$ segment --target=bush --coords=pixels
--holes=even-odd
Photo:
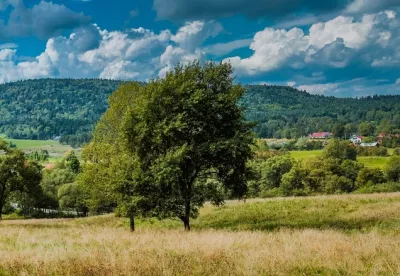
[[[357,155],[360,156],[381,156],[385,157],[388,156],[388,152],[387,148],[381,147],[357,147]]]
[[[324,187],[325,193],[330,194],[340,194],[346,192],[346,193],[351,192],[354,190],[354,186],[353,181],[343,176],[333,175],[329,175],[325,180]]]
[[[387,164],[385,168],[386,176],[387,174],[388,181],[399,182],[400,182],[400,155],[396,155],[398,156],[392,156]]]
[[[261,182],[264,189],[267,189],[280,187],[282,176],[286,173],[290,171],[295,162],[295,160],[288,154],[280,156],[275,156],[269,159],[262,163],[260,167],[261,169]]]
[[[395,150],[394,148],[393,155],[395,156],[399,156],[400,154],[400,148],[396,148]]]
[[[390,182],[389,183],[385,183],[376,185],[367,185],[360,188],[355,191],[354,193],[360,194],[373,193],[385,193],[396,192],[400,192],[400,183]]]
[[[305,183],[309,172],[299,164],[295,164],[290,171],[282,176],[282,180],[281,187],[283,194],[287,196],[292,195],[305,195],[305,189],[306,185]]]
[[[361,169],[358,175],[355,183],[357,188],[361,188],[362,187],[370,184],[372,185],[381,184],[387,181],[384,174],[382,170],[378,168],[370,168],[366,167],[366,168]]]
[[[352,145],[349,141],[337,139],[331,139],[324,152],[324,157],[327,158],[332,158],[337,159],[341,161],[347,160],[353,160],[355,161],[357,156],[357,152],[353,144]]]

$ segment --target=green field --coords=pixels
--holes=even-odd
[[[373,168],[384,168],[390,157],[382,157],[376,156],[369,157],[361,156],[357,158],[357,160],[365,165],[365,166]],[[309,158],[313,158],[321,156],[323,154],[323,150],[315,150],[313,151],[292,151],[290,152],[292,157],[299,160],[304,160]],[[389,149],[389,154],[393,154],[393,149]]]
[[[17,146],[17,148],[27,153],[40,149],[48,151],[50,156],[49,162],[55,162],[63,157],[66,152],[73,150],[77,152],[77,155],[80,155],[81,149],[74,149],[68,145],[61,145],[58,141],[50,140],[32,140],[12,139],[8,139],[4,139],[8,142],[12,141],[11,142]]]
[[[41,220],[7,220],[0,222],[0,275],[273,275],[400,275],[400,193],[387,194],[323,196],[309,198],[255,199],[244,202],[228,201],[225,206],[219,208],[208,205],[201,209],[199,219],[193,220],[191,233],[184,232],[182,223],[176,219],[164,220],[137,220],[137,232],[130,233],[127,219],[108,215],[77,219]]]

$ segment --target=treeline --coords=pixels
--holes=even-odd
[[[252,121],[256,121],[258,124],[255,130],[258,136],[262,138],[297,138],[321,131],[326,132],[334,132],[336,124],[343,125],[343,136],[349,136],[357,133],[360,135],[371,136],[381,132],[388,133],[400,133],[400,96],[377,96],[358,98],[342,98],[328,97],[320,95],[313,95],[290,87],[259,85],[246,86],[247,92],[242,99],[241,103],[246,109],[247,118]]]
[[[323,156],[319,158],[314,158],[303,161],[298,161],[291,157],[289,153],[282,151],[269,152],[257,154],[257,158],[250,162],[250,166],[254,174],[252,179],[249,183],[248,197],[302,196],[326,194],[381,192],[391,192],[400,191],[400,159],[399,150],[395,150],[394,154],[388,162],[384,170],[366,167],[361,163],[356,161],[357,153],[357,149],[348,141],[334,139],[325,147]],[[361,153],[365,153],[374,150],[366,150]]]
[[[46,160],[48,156],[46,151],[36,151],[24,155],[20,150],[2,146],[5,143],[0,140],[0,148],[6,150],[6,154],[0,156],[0,169],[3,176],[0,180],[9,182],[1,182],[5,185],[0,185],[1,199],[0,208],[3,214],[13,215],[17,217],[34,218],[44,218],[85,216],[89,213],[85,201],[85,197],[82,187],[76,182],[80,169],[80,162],[73,151],[68,152],[62,159],[56,163],[54,167],[45,169],[37,162]],[[14,175],[5,173],[11,171],[15,172],[16,166],[20,170]],[[20,159],[15,159],[16,155]]]
[[[400,133],[400,96],[376,96],[357,99],[328,97],[310,94],[290,87],[259,85],[247,85],[245,94],[239,103],[246,108],[246,119],[257,122],[255,129],[257,136],[263,138],[298,138],[319,131],[333,131],[336,123],[343,125],[343,133],[348,136],[355,133],[368,136],[381,132],[390,133]],[[61,135],[61,142],[73,145],[78,147],[90,141],[91,136],[94,126],[108,107],[107,98],[121,85],[120,81],[94,79],[83,80],[69,79],[43,79],[22,81],[0,85],[0,132],[10,138],[17,139],[52,139]],[[386,140],[386,144],[393,143],[392,147],[398,146],[398,141]]]

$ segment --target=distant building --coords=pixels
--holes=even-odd
[[[354,144],[361,144],[363,139],[364,139],[364,136],[360,136],[354,135],[350,138],[350,141]]]
[[[372,143],[361,143],[360,146],[363,147],[379,147],[379,143],[378,142],[374,142]]]
[[[311,139],[327,139],[331,138],[332,134],[329,132],[315,132],[317,133],[313,133],[308,137]]]

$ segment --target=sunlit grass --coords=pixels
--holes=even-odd
[[[185,233],[179,220],[156,221],[137,221],[137,232],[129,233],[127,220],[109,215],[77,219],[4,221],[0,223],[0,275],[273,275],[399,275],[400,268],[400,192],[392,194],[325,196],[311,198],[257,199],[244,202],[228,201],[224,207],[217,208],[207,204],[201,211],[200,217],[193,221],[193,232]]]
[[[387,163],[388,162],[390,157],[368,156],[369,157],[359,156],[357,160],[365,165],[365,166],[373,168],[384,168]],[[290,152],[292,157],[298,160],[304,160],[317,157],[322,156],[323,152],[323,150],[315,150],[311,151],[292,151]],[[393,149],[389,149],[389,154],[393,154]]]

